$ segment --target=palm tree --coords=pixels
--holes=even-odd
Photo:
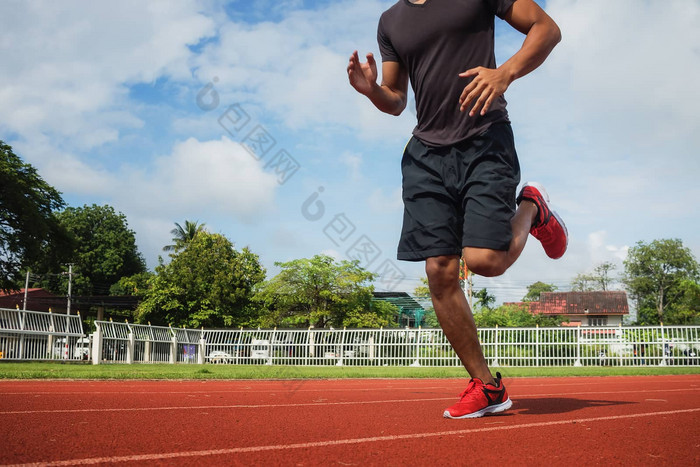
[[[190,222],[192,221],[185,220],[184,227],[176,222],[175,224],[175,228],[171,230],[171,234],[175,237],[172,238],[174,245],[167,245],[163,247],[163,251],[177,251],[187,246],[187,244],[193,240],[199,232],[206,231],[204,223],[198,225],[198,221]]]

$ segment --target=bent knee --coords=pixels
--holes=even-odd
[[[508,268],[507,257],[507,253],[503,251],[482,249],[475,253],[472,251],[465,255],[465,259],[468,269],[474,273],[486,277],[493,277],[503,275]]]

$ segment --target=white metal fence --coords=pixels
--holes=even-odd
[[[93,355],[102,355],[101,361],[93,358],[94,363],[119,362],[148,362],[325,366],[462,366],[441,329],[356,329],[260,330],[248,329],[226,330],[199,330],[133,325],[125,323],[98,322]],[[512,328],[497,328],[479,329],[479,335],[485,356],[490,366],[593,366],[700,365],[700,326],[659,326],[653,327]]]
[[[90,350],[90,339],[84,335],[80,316],[7,309],[0,309],[0,360],[88,360]]]
[[[271,329],[200,330],[100,321],[96,322],[96,332],[88,337],[83,334],[80,316],[0,309],[0,359],[21,360],[82,360],[90,358],[94,364],[107,363],[189,363],[327,366],[462,366],[440,329]],[[478,330],[485,357],[491,366],[587,366],[700,365],[700,326],[541,328],[490,328]]]

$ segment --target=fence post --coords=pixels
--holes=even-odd
[[[135,336],[133,330],[129,325],[128,320],[124,320],[129,330],[128,338],[126,348],[126,364],[133,364],[134,362]]]
[[[103,345],[103,339],[102,330],[99,322],[95,322],[96,330],[93,334],[93,338],[92,361],[93,365],[99,365],[102,357]]]
[[[26,312],[20,311],[19,314],[20,329],[22,332],[21,336],[20,334],[19,349],[19,358],[22,359],[24,358],[24,340],[25,336],[24,332],[25,328],[25,318]],[[26,293],[26,288],[25,291]]]
[[[205,362],[206,348],[206,341],[204,337],[204,327],[202,327],[199,342],[199,347],[197,355],[197,363],[200,364],[204,364]]]
[[[581,354],[580,350],[581,342],[581,328],[577,327],[576,355],[576,359],[574,363],[574,367],[580,367],[582,366],[581,359]]]
[[[618,331],[619,333],[617,337],[618,337],[618,341],[619,365],[623,367],[623,337],[622,324],[620,321]]]
[[[419,324],[418,330],[413,332],[416,338],[415,339],[415,358],[414,362],[409,366],[414,367],[420,367],[421,365],[419,360],[420,356],[420,345],[419,347],[421,331],[421,327]]]
[[[662,357],[659,366],[665,366],[667,365],[666,358],[666,342],[664,328],[663,322],[660,322],[660,326],[662,345]]]
[[[134,362],[135,339],[135,335],[132,330],[131,330],[128,335],[127,348],[126,363],[129,364],[133,364]]]
[[[538,367],[540,366],[539,359],[539,347],[540,337],[539,326],[537,323],[535,331],[535,338],[536,336],[535,343],[536,357],[535,366]]]
[[[47,348],[48,356],[51,360],[55,359],[54,350],[54,336],[53,332],[55,332],[54,319],[51,309],[49,307],[49,318],[50,322],[49,327],[49,331],[50,333],[47,339]]]
[[[494,334],[494,359],[492,363],[493,368],[494,367],[499,367],[500,365],[498,360],[499,350],[499,327],[497,323],[495,329]]]
[[[336,366],[343,366],[343,361],[344,347],[346,332],[346,328],[345,326],[341,334],[341,341],[339,351],[338,360],[336,364]]]
[[[268,351],[269,353],[267,362],[264,364],[269,365],[273,365],[274,349],[275,345],[274,347],[275,338],[277,333],[277,329],[275,326],[272,333],[270,338]]]
[[[315,357],[315,341],[314,334],[312,330],[314,326],[309,326],[308,333],[308,344],[309,348],[308,351],[308,355],[311,359]]]
[[[170,325],[170,330],[172,334],[171,341],[170,351],[169,362],[171,364],[173,364],[177,362],[177,350],[178,342],[176,334],[173,330],[171,326]]]
[[[243,334],[243,328],[242,325],[238,331],[237,329],[237,336],[236,343],[234,348],[235,362],[237,365],[239,362],[239,357],[243,357],[244,353],[243,349],[241,345],[241,341]]]

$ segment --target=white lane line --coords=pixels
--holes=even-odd
[[[615,394],[653,393],[657,393],[661,392],[665,393],[672,392],[688,392],[699,391],[700,388],[679,388],[675,389],[659,389],[651,390],[647,389],[615,391],[614,390],[608,391],[586,391],[562,393],[548,393],[524,395],[514,395],[515,400],[516,399],[539,397],[570,396],[568,395],[592,395]]]
[[[368,443],[386,441],[397,441],[432,437],[451,436],[498,431],[512,430],[571,424],[619,420],[699,412],[700,408],[692,408],[679,410],[652,412],[622,415],[573,419],[512,425],[506,426],[482,427],[469,429],[395,435],[300,443],[256,446],[221,449],[134,455],[75,459],[59,461],[45,461],[38,463],[16,464],[8,467],[87,465],[103,463],[138,462],[190,457],[198,457],[247,453],[255,453],[269,451],[278,451],[311,448],[317,448]]]
[[[356,401],[320,402],[277,404],[246,404],[224,405],[181,406],[155,407],[112,408],[64,409],[31,410],[21,411],[0,411],[0,415],[30,414],[53,413],[79,413],[102,412],[122,412],[145,411],[186,410],[213,409],[259,408],[274,408],[297,407],[320,406],[354,405],[363,404],[401,403],[414,402],[420,402],[444,400],[455,400],[455,397],[445,398],[445,397],[440,398],[403,399],[389,400]]]
[[[257,393],[275,393],[288,391],[291,386],[303,386],[304,383],[291,382],[274,388],[266,389],[240,388],[229,390],[215,390],[207,391],[203,390],[189,391],[129,391],[128,395],[137,394],[153,395],[166,394],[195,394],[244,393],[248,394]],[[417,386],[413,387],[381,387],[359,388],[330,388],[308,389],[293,389],[294,392],[355,392],[388,391],[395,390],[399,391],[442,390],[452,390],[456,388],[452,387],[439,386]],[[122,394],[126,391],[79,391],[57,392],[42,391],[40,392],[3,392],[2,395],[51,395],[55,396],[70,395],[79,395],[84,396],[106,394]]]
[[[383,400],[357,401],[328,401],[301,403],[273,404],[243,404],[221,405],[177,406],[152,407],[102,408],[70,409],[54,409],[11,411],[0,411],[0,415],[15,415],[40,414],[120,412],[157,411],[180,410],[221,409],[236,409],[279,408],[323,406],[362,405],[368,404],[401,403],[436,401],[455,400],[457,397],[438,397],[434,398],[399,399]],[[514,400],[539,397],[556,397],[578,395],[588,396],[593,395],[643,393],[665,392],[679,392],[700,391],[700,387],[683,389],[644,390],[628,391],[609,391],[587,392],[554,393],[527,395],[513,395]]]

